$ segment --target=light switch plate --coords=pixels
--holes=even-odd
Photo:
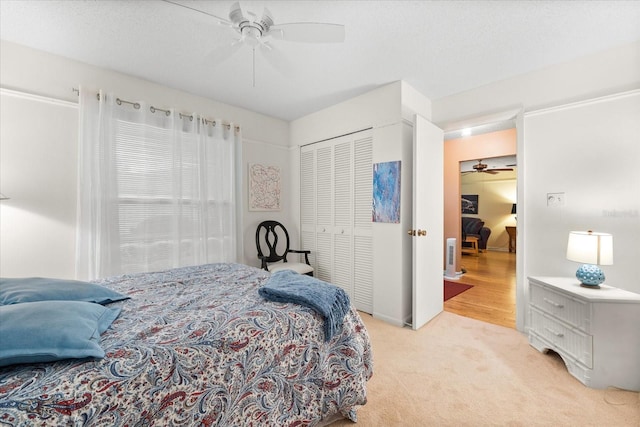
[[[559,193],[547,193],[547,206],[550,207],[560,207],[565,205],[565,195],[564,191]]]

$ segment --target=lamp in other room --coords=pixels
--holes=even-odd
[[[611,234],[590,231],[571,231],[569,236],[566,256],[568,260],[583,263],[576,272],[576,276],[581,283],[581,286],[589,288],[598,288],[605,280],[604,272],[597,266],[602,265],[613,265],[613,238]]]
[[[514,215],[514,219],[517,220],[516,213],[516,208],[517,204],[515,203],[513,203],[511,209],[511,214]]]

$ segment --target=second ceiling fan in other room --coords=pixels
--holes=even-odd
[[[463,171],[462,174],[473,173],[481,173],[496,174],[502,171],[513,171],[513,168],[509,167],[503,168],[489,168],[488,164],[482,163],[482,159],[479,159],[477,164],[472,165],[473,170],[469,171]],[[516,166],[514,165],[506,165],[509,166]]]

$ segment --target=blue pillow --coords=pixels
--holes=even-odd
[[[119,315],[121,308],[112,308],[93,303],[73,301],[42,301],[0,306],[0,366],[4,366],[21,363],[47,362],[71,358],[76,359],[92,357],[97,358],[104,358],[104,351],[100,345],[100,334],[104,332]]]
[[[6,305],[19,303],[54,300],[77,301],[93,302],[100,304],[105,304],[130,298],[129,297],[99,285],[75,280],[56,279],[33,277],[31,278],[0,278],[0,305]]]

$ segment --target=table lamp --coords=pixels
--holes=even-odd
[[[589,288],[599,288],[599,285],[604,282],[605,278],[604,272],[597,266],[602,265],[613,265],[613,238],[611,234],[590,231],[571,231],[569,236],[566,256],[568,260],[583,263],[576,272],[576,276],[581,283],[581,286]]]

